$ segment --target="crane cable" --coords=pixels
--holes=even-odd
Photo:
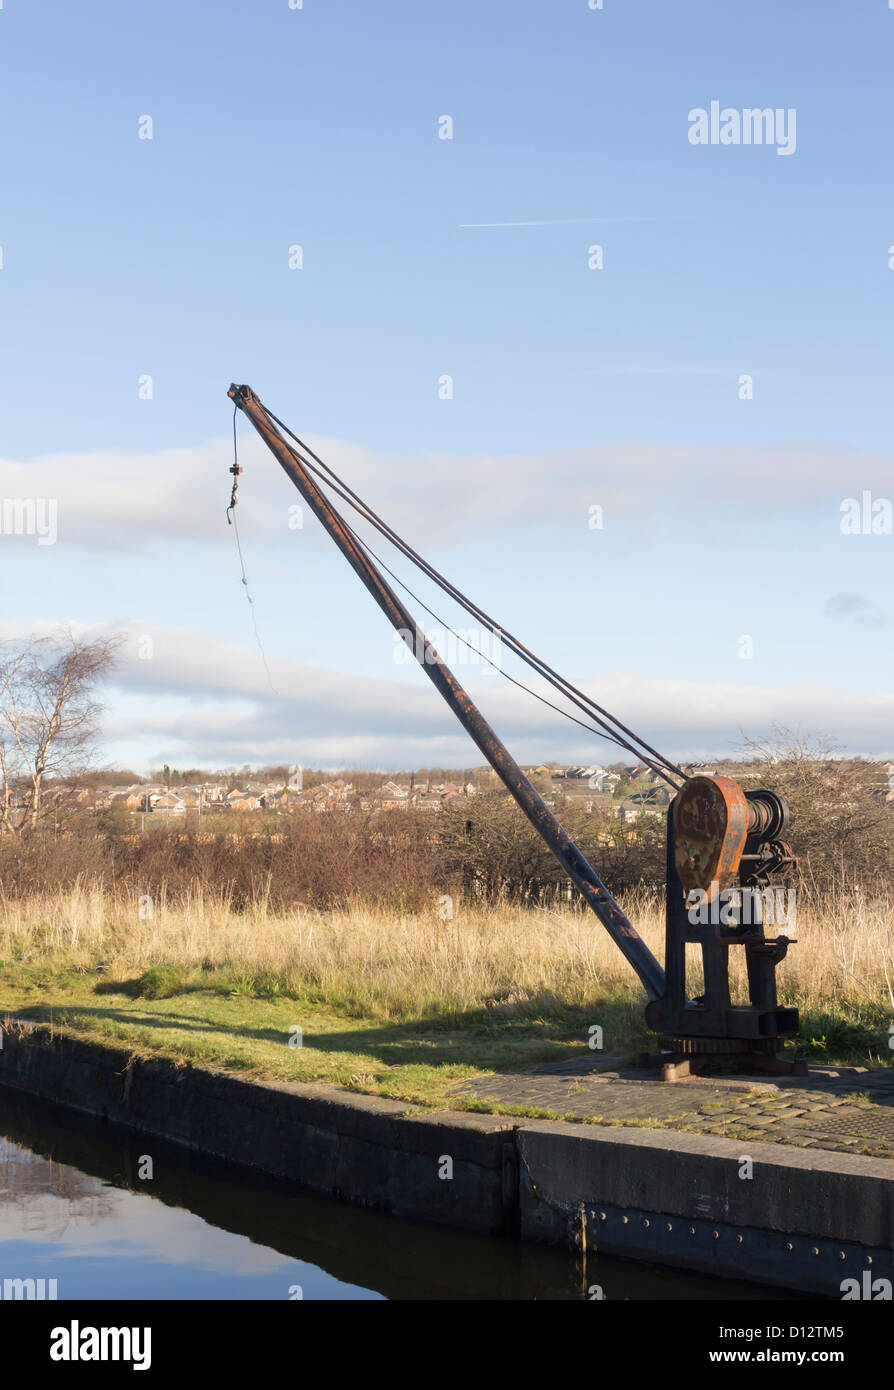
[[[334,491],[462,607],[507,643],[510,649],[601,727],[602,733],[586,724],[582,726],[630,751],[676,790],[677,784],[659,764],[685,780],[686,774],[653,748],[615,717],[556,672],[492,619],[414,550],[381,518],[321,459],[281,421],[262,404],[261,408],[330,476],[324,478],[317,468],[291,446],[286,445],[299,464],[309,470]],[[550,706],[576,723],[582,723],[572,715],[547,701]],[[617,728],[630,736],[634,743],[616,733]],[[525,690],[539,698],[528,686],[516,681]],[[616,726],[613,731],[606,719]]]
[[[550,708],[588,731],[613,742],[618,746],[636,752],[629,745],[610,733],[602,733],[597,729],[574,716],[504,670],[455,630],[426,604],[423,599],[410,588],[353,529],[349,524],[343,520],[346,531],[350,534],[358,546],[362,549],[417,603],[448,632],[471,651],[475,651],[485,662],[496,670],[506,679]]]
[[[602,736],[633,753],[676,790],[677,784],[670,773],[686,779],[684,771],[666,758],[609,712],[560,675],[528,649],[518,639],[501,627],[422,557],[381,518],[306,444],[265,406],[258,402],[269,418],[297,444],[305,456],[287,446],[299,462],[333,490],[457,603],[507,644],[512,651],[601,727]],[[457,637],[456,633],[425,605],[352,531],[352,535],[425,610]],[[592,732],[599,732],[511,677],[506,677],[553,709]],[[617,729],[630,737],[631,742],[619,735]],[[329,476],[323,478],[320,468]],[[606,720],[616,727],[613,731]]]
[[[235,509],[238,501],[238,477],[244,471],[238,462],[236,427],[236,413],[238,406],[234,405],[233,426],[233,437],[234,459],[229,471],[233,476],[233,482],[230,503],[226,510],[227,522],[233,526],[237,552],[241,570],[241,580],[249,606],[256,641],[265,671],[267,682],[272,692],[278,698],[282,698],[273,684],[265,651],[260,636],[253,600],[249,589]]]

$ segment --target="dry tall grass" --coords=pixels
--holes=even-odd
[[[200,980],[227,977],[247,990],[310,996],[371,1018],[417,1018],[464,1014],[498,1006],[502,1016],[526,1016],[549,1009],[591,1007],[598,1000],[636,1003],[642,995],[636,978],[593,915],[564,904],[554,910],[506,905],[458,906],[452,920],[439,919],[436,899],[429,910],[404,916],[363,905],[324,912],[307,909],[275,910],[260,899],[237,912],[224,896],[195,889],[188,898],[167,903],[163,891],[153,903],[81,883],[67,891],[0,900],[0,955],[8,984],[24,962],[29,972],[102,971],[106,980],[137,975],[164,966]],[[777,973],[783,997],[820,1013],[857,1007],[894,1017],[894,898],[828,900],[822,909],[801,903],[792,935],[797,939]],[[654,953],[663,958],[663,920],[659,898],[642,893],[628,896],[623,905]],[[742,951],[730,950],[738,998],[746,998]]]

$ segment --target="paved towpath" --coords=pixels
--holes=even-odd
[[[502,1073],[475,1079],[455,1088],[455,1096],[496,1102],[500,1107],[534,1108],[571,1120],[678,1130],[854,1153],[894,1159],[894,1068],[811,1067],[808,1077],[727,1076],[695,1077],[668,1083],[656,1079],[656,1072],[625,1065],[624,1058],[586,1057],[524,1071]]]

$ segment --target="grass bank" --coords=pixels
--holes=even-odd
[[[437,907],[404,916],[359,905],[338,911],[272,910],[260,900],[237,912],[225,896],[196,891],[176,904],[94,887],[0,901],[0,1012],[54,1023],[60,1030],[188,1063],[211,1065],[278,1079],[328,1082],[421,1105],[444,1106],[455,1083],[483,1072],[559,1060],[588,1049],[591,1025],[600,1025],[606,1055],[647,1045],[639,984],[597,921],[585,911],[457,906],[453,918],[441,920]],[[889,1030],[894,1022],[894,902],[879,898],[829,900],[821,910],[800,907],[794,934],[797,938],[779,972],[782,999],[802,1011],[801,1049],[814,1060],[890,1065]],[[656,956],[663,954],[663,922],[658,900],[639,894],[624,905]],[[735,982],[744,999],[744,975]]]

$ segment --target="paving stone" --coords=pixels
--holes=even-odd
[[[868,1154],[894,1160],[894,1069],[812,1068],[808,1077],[779,1077],[772,1082],[739,1076],[703,1076],[683,1079],[671,1084],[658,1081],[655,1071],[625,1067],[620,1059],[579,1058],[522,1072],[507,1072],[473,1079],[454,1088],[454,1094],[491,1101],[496,1107],[529,1107],[557,1113],[568,1119],[608,1125],[674,1129],[797,1146]]]

